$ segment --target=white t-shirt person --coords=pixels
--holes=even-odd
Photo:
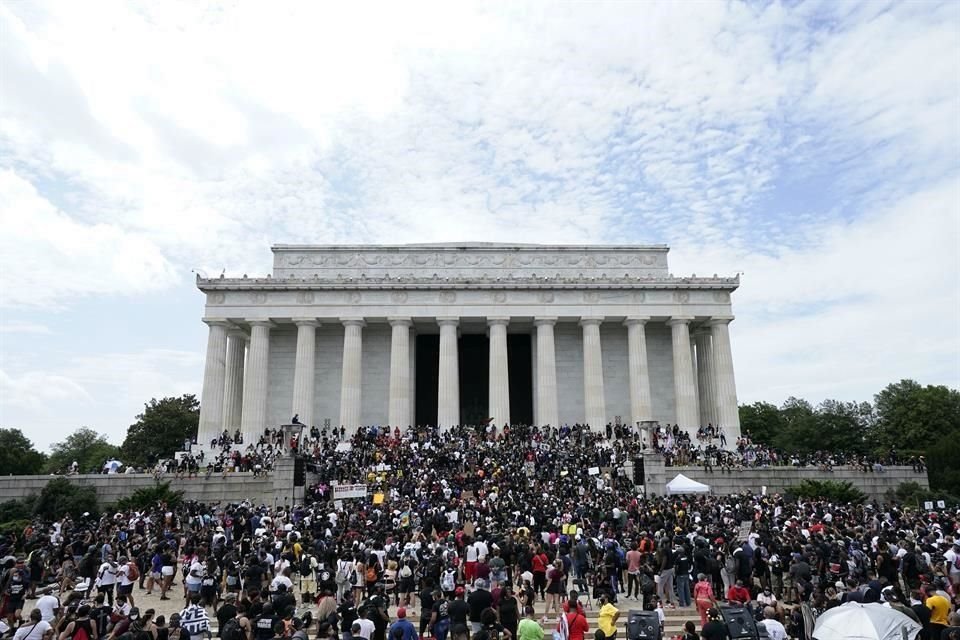
[[[99,580],[99,584],[103,586],[109,586],[115,584],[117,581],[117,577],[118,567],[111,559],[101,564],[97,575]]]
[[[14,640],[42,640],[52,629],[51,625],[47,622],[42,620],[36,621],[32,619],[28,622],[23,624],[19,627],[14,636]]]

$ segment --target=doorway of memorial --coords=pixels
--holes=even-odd
[[[460,337],[458,345],[460,394],[460,418],[462,424],[477,425],[486,421],[489,416],[489,338],[482,334],[465,334]]]
[[[515,424],[533,424],[533,391],[532,368],[532,335],[523,333],[507,335],[510,406],[510,414],[511,422]]]
[[[415,415],[416,425],[422,426],[431,425],[436,425],[438,414],[438,383],[439,361],[439,334],[417,334],[415,346],[416,351],[415,386]]]

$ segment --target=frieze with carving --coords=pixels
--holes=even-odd
[[[268,300],[268,294],[264,292],[252,292],[249,296],[250,302],[257,305],[266,304]]]
[[[555,293],[548,291],[543,291],[538,294],[537,298],[540,303],[547,304],[553,303],[555,299]]]
[[[208,294],[208,304],[213,305],[221,305],[225,303],[226,297],[225,293],[219,292]]]
[[[408,297],[407,292],[403,291],[395,291],[390,294],[390,298],[393,303],[403,303],[407,301]]]
[[[445,303],[452,303],[456,301],[457,297],[455,292],[448,291],[444,291],[439,294],[439,298],[440,302]]]
[[[300,304],[311,304],[315,301],[315,296],[313,292],[307,291],[302,291],[297,293],[297,302]]]

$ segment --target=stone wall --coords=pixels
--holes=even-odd
[[[217,502],[236,503],[248,500],[256,504],[273,505],[275,492],[274,473],[256,479],[250,473],[232,474],[225,477],[216,473],[206,479],[201,472],[201,477],[188,479],[164,478],[174,490],[183,490],[185,499],[213,503]],[[108,505],[132,494],[138,489],[153,486],[155,481],[152,474],[85,474],[65,477],[75,484],[94,486],[101,504]],[[40,492],[54,476],[0,476],[0,502],[26,497]],[[285,501],[290,494],[288,489],[284,491],[277,491],[279,501]],[[292,485],[292,471],[289,478],[284,485]]]
[[[712,494],[726,495],[748,490],[758,494],[765,486],[768,494],[782,492],[788,487],[796,485],[807,479],[819,480],[848,481],[873,499],[885,500],[887,490],[896,489],[902,482],[915,482],[928,490],[929,482],[926,473],[918,473],[908,466],[887,467],[880,473],[864,472],[854,468],[837,467],[831,473],[812,468],[776,467],[751,469],[722,473],[716,470],[712,473],[705,472],[703,467],[664,467],[661,456],[646,456],[644,462],[646,495],[665,495],[665,485],[679,473],[699,482],[710,485]]]

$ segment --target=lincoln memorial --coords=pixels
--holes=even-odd
[[[198,441],[207,444],[224,430],[243,432],[245,442],[256,442],[264,428],[289,423],[295,413],[303,424],[346,428],[348,432],[367,425],[393,426],[476,424],[491,418],[497,423],[552,425],[585,423],[600,431],[608,423],[632,424],[650,419],[691,431],[709,423],[722,428],[730,442],[740,434],[729,326],[732,319],[731,294],[740,285],[738,277],[677,277],[669,272],[667,246],[565,246],[452,243],[444,244],[361,246],[275,245],[273,272],[262,278],[198,278],[197,287],[207,296],[203,321],[209,326]]]

